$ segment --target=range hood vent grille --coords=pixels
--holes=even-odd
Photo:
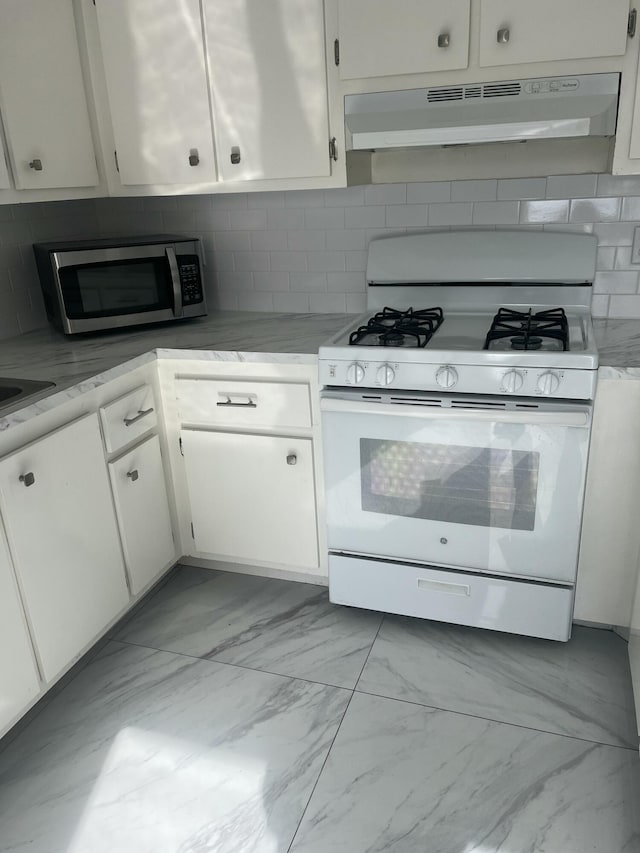
[[[521,95],[521,82],[505,82],[503,83],[492,83],[481,85],[431,88],[427,90],[427,102],[432,103],[458,101],[474,98],[489,98]]]

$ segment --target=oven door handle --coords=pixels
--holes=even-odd
[[[321,411],[329,413],[344,413],[362,415],[377,415],[416,418],[422,420],[460,420],[480,422],[507,423],[533,425],[551,425],[573,427],[589,427],[591,416],[590,410],[586,408],[573,409],[568,411],[540,410],[499,410],[479,408],[437,407],[417,403],[407,404],[380,404],[329,398],[321,398]]]
[[[175,249],[173,246],[167,246],[165,251],[170,270],[173,294],[173,312],[175,317],[183,317],[183,308],[182,291],[179,271]]]

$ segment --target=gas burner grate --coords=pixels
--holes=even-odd
[[[360,327],[352,332],[349,338],[349,345],[394,346],[425,347],[444,319],[442,309],[438,307],[418,310],[411,308],[404,311],[386,307],[382,311],[378,312],[368,320],[367,324]]]
[[[495,341],[511,338],[511,349],[522,351],[534,351],[542,348],[546,339],[557,340],[561,346],[563,351],[569,351],[569,330],[567,318],[564,309],[556,308],[535,312],[530,309],[526,311],[520,311],[504,308],[500,308],[494,318],[485,340],[484,349],[488,350]]]

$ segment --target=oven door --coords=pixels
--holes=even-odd
[[[481,406],[450,399],[411,396],[411,402],[391,402],[384,394],[369,402],[356,395],[329,392],[321,399],[329,550],[350,553],[568,583],[575,581],[590,428],[591,411],[588,405],[547,402],[515,401],[485,400]]]

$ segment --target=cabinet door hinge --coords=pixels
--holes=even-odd
[[[628,20],[628,24],[627,33],[630,38],[634,37],[636,32],[637,16],[637,9],[632,9],[629,14]]]
[[[117,151],[114,151],[114,155],[115,165],[118,172],[119,173],[120,172],[119,167]]]
[[[340,61],[340,50],[339,39],[335,39],[334,44],[334,57],[335,65],[339,67]]]
[[[190,525],[191,529],[191,534],[193,539],[195,540],[195,538],[193,522],[192,521]]]
[[[338,158],[337,153],[336,137],[332,137],[329,141],[329,152],[330,160],[337,161]]]
[[[179,441],[179,448],[181,456],[185,457],[184,456],[183,447],[182,441],[182,438],[180,436]]]

